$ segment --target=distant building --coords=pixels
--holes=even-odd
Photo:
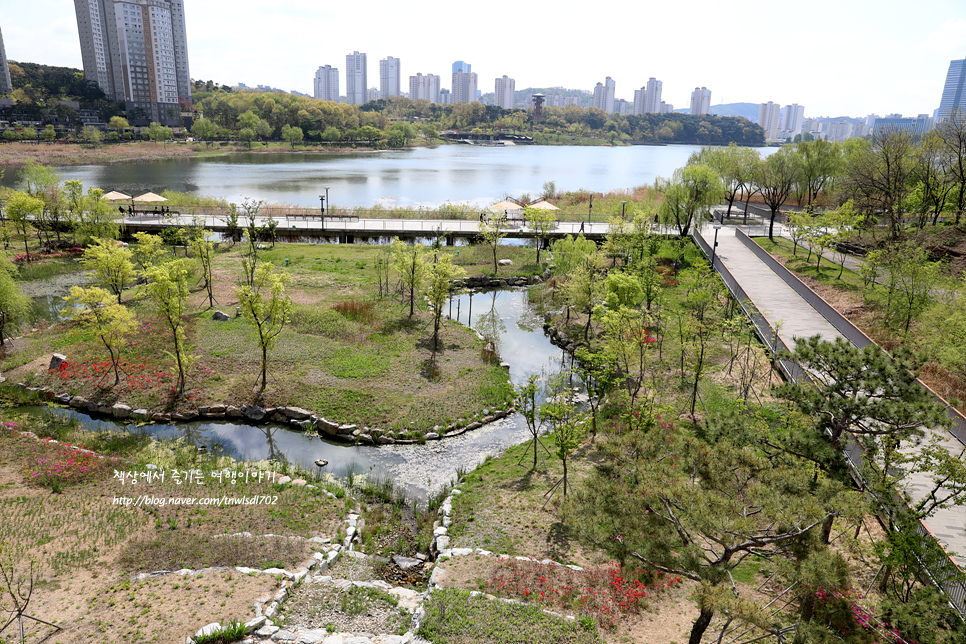
[[[431,103],[440,103],[440,76],[430,74],[425,76],[418,72],[417,75],[409,77],[409,95],[412,100],[426,99]]]
[[[356,50],[352,54],[346,55],[346,102],[357,105],[366,103],[368,99],[367,90],[368,86],[367,79],[367,58],[365,53],[360,53]]]
[[[366,102],[377,100],[380,98],[381,93],[378,87],[370,87],[366,93]]]
[[[401,79],[400,60],[389,55],[386,59],[380,60],[380,97],[383,98],[400,95],[401,89]]]
[[[504,76],[495,80],[495,104],[504,109],[513,109],[514,105],[515,89],[515,79]]]
[[[665,103],[667,102],[662,101],[660,107],[660,113],[674,113],[674,108],[673,104]]]
[[[966,112],[966,59],[951,61],[947,75],[937,115],[937,122],[944,120],[952,111],[957,110]]]
[[[614,113],[614,107],[616,83],[608,76],[603,84],[598,82],[594,90],[593,101],[593,106],[608,113]]]
[[[710,113],[711,91],[704,87],[696,88],[691,95],[690,109],[689,112],[692,115],[704,115]]]
[[[564,105],[572,105],[581,106],[581,96],[569,96],[565,98]]]
[[[439,104],[451,104],[453,103],[451,90],[443,88],[441,88],[439,94]]]
[[[452,74],[452,103],[468,103],[476,101],[478,96],[477,83],[477,73],[459,71]]]
[[[644,113],[649,113],[660,112],[660,106],[662,102],[662,91],[663,85],[662,81],[657,80],[653,77],[650,77],[646,85],[646,95],[644,101]]]
[[[181,125],[180,113],[182,105],[191,106],[191,84],[188,60],[184,5],[183,0],[74,0],[85,78],[95,82],[111,99],[125,102],[127,117],[134,125],[152,121],[165,125]]]
[[[459,72],[470,73],[471,71],[471,65],[462,61],[455,61],[452,65],[452,73],[455,74]]]
[[[904,118],[898,115],[890,115],[886,117],[876,119],[872,129],[872,133],[877,133],[891,131],[902,131],[907,132],[915,137],[922,136],[932,129],[933,125],[933,119],[927,114],[921,114],[916,117]]]
[[[780,105],[769,101],[770,102],[760,104],[757,123],[764,129],[764,134],[766,139],[774,139],[778,138],[778,134]]]
[[[9,68],[2,37],[2,32],[0,32],[0,94],[9,94],[13,92],[12,84],[9,72]]]
[[[804,116],[804,107],[797,104],[785,105],[781,128],[783,137],[794,137],[801,133]]]
[[[314,98],[330,101],[338,102],[340,94],[339,79],[339,70],[328,65],[319,67],[315,75],[314,82]]]
[[[852,137],[853,131],[853,124],[848,121],[840,121],[832,123],[828,123],[825,128],[825,139],[831,142],[842,142]]]
[[[615,100],[614,110],[616,114],[626,115],[630,114],[633,108],[633,103],[628,101],[624,99]]]

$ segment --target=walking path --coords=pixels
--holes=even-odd
[[[737,238],[734,227],[726,226],[718,230],[716,255],[732,275],[773,328],[777,328],[779,335],[789,348],[794,348],[794,337],[809,337],[816,334],[829,341],[842,336],[832,325]],[[961,567],[966,568],[966,507],[959,506],[938,510],[924,522],[929,529],[946,548]],[[905,488],[913,502],[922,499],[934,485],[931,478],[924,474],[915,474],[906,478]],[[929,429],[926,437],[934,437],[952,454],[958,456],[963,452],[963,444],[946,431]],[[715,232],[709,225],[700,232],[710,247],[714,242]]]

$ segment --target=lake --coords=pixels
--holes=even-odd
[[[558,191],[592,190],[599,193],[653,183],[656,177],[670,177],[676,168],[683,166],[699,146],[519,146],[489,147],[462,145],[445,145],[440,147],[335,154],[317,153],[247,153],[100,166],[70,166],[57,168],[64,179],[80,179],[85,185],[136,194],[149,190],[159,192],[165,189],[222,197],[238,203],[246,197],[307,207],[320,206],[319,196],[329,189],[330,204],[337,207],[396,206],[408,208],[431,207],[448,202],[486,206],[506,196],[539,195],[545,182],[554,181]],[[3,180],[3,185],[16,185],[16,173],[11,171]],[[778,148],[760,148],[761,154],[768,155]]]

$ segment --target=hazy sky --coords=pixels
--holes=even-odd
[[[479,3],[427,1],[411,4],[394,0],[367,0],[357,3],[310,0],[185,0],[191,77],[229,84],[268,85],[312,94],[314,71],[325,63],[340,69],[341,92],[345,93],[345,55],[355,50],[368,54],[368,86],[378,87],[379,60],[390,55],[400,59],[404,87],[416,72],[439,74],[442,87],[450,87],[451,62],[464,59],[479,76],[479,89],[492,93],[495,78],[505,74],[516,80],[516,88],[557,86],[590,90],[608,75],[616,81],[616,97],[633,101],[633,93],[652,76],[663,82],[663,99],[678,108],[688,107],[691,90],[700,85],[712,90],[712,102],[796,102],[805,106],[805,117],[932,113],[938,106],[949,60],[966,58],[966,2],[962,0],[815,0],[805,3],[756,0],[629,3],[625,5],[495,0]],[[8,58],[60,66],[82,67],[73,1],[67,0],[0,0],[0,22]]]

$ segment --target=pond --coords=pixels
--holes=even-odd
[[[223,453],[239,458],[256,460],[284,458],[314,472],[317,458],[329,461],[324,471],[342,477],[350,470],[380,478],[389,478],[410,496],[424,500],[428,494],[454,479],[458,469],[471,470],[487,456],[524,441],[531,437],[522,416],[516,413],[463,435],[418,445],[350,446],[323,440],[314,433],[302,433],[277,425],[252,426],[227,422],[196,422],[180,424],[149,424],[137,428],[108,420],[93,419],[72,409],[55,407],[53,413],[74,417],[91,430],[143,431],[160,439],[183,438],[191,444],[207,446],[210,453]],[[514,385],[523,382],[532,374],[556,372],[569,357],[542,333],[542,320],[533,310],[526,290],[498,290],[453,298],[452,317],[466,324],[472,311],[472,327],[498,336],[499,354],[510,366],[508,374]],[[42,407],[24,409],[39,413]]]

